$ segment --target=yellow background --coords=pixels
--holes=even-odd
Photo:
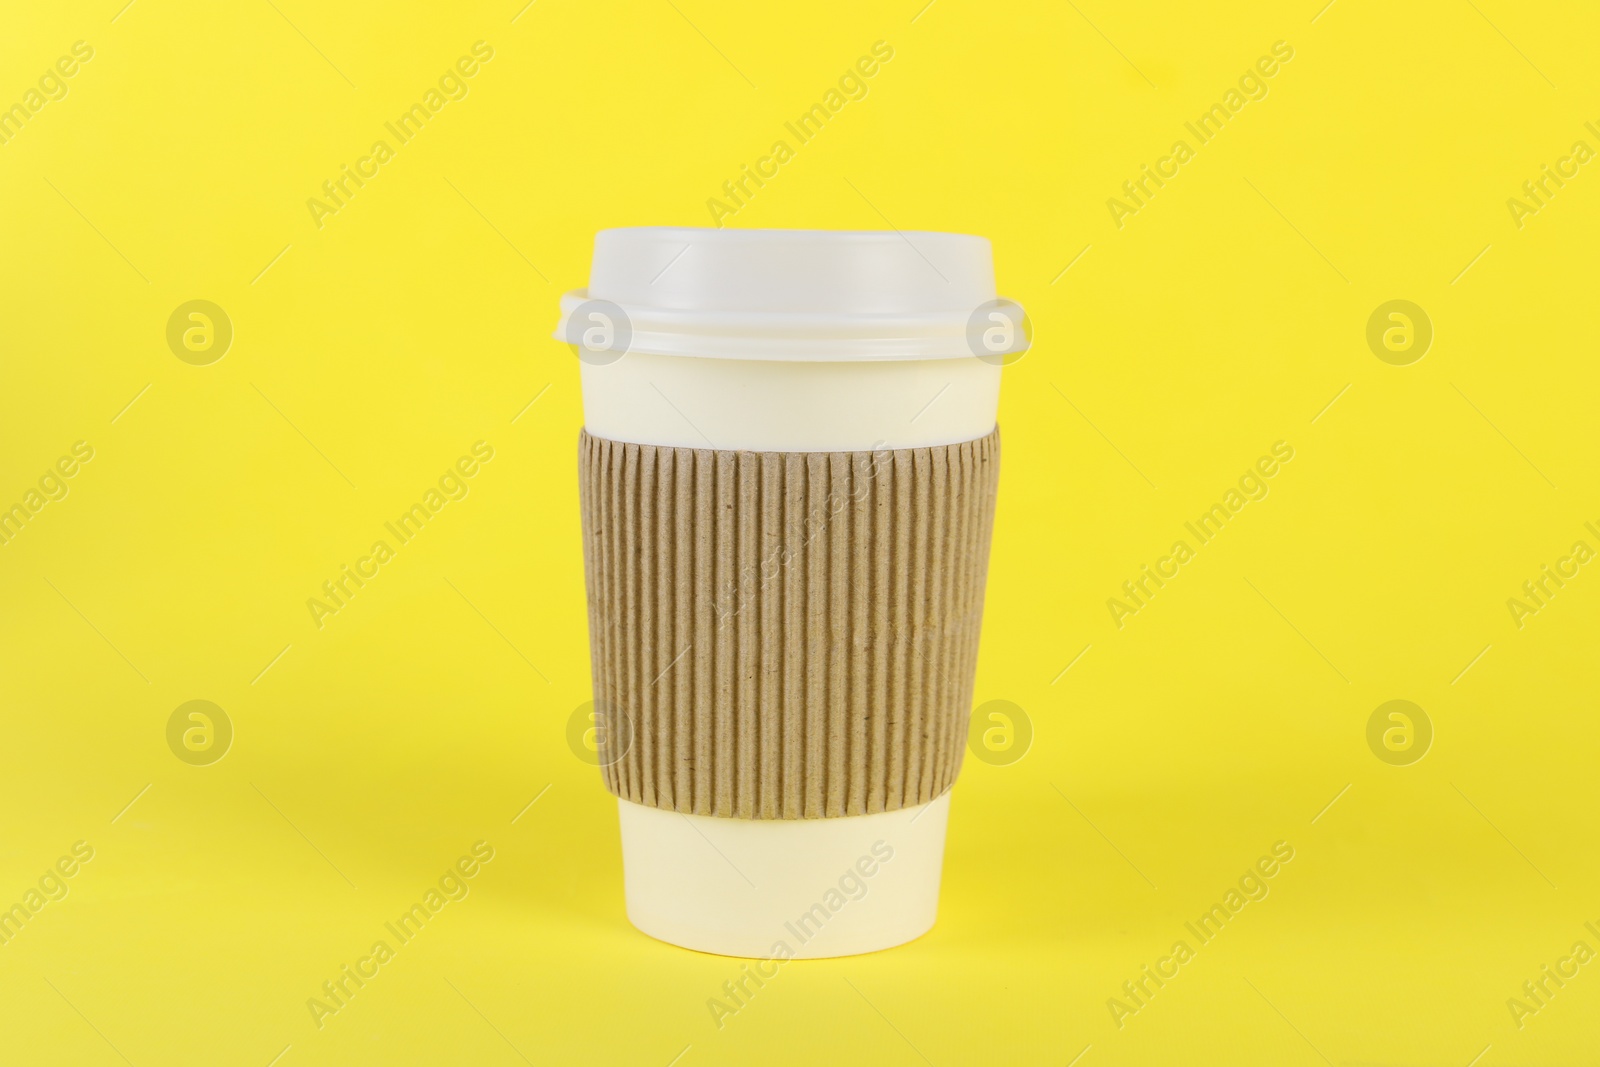
[[[1519,630],[1505,602],[1600,522],[1593,311],[1600,175],[1591,163],[1519,230],[1505,203],[1600,121],[1594,12],[1573,2],[1117,4],[837,3],[774,6],[689,0],[374,5],[100,0],[12,7],[0,43],[0,103],[17,100],[79,39],[95,54],[0,152],[5,241],[0,267],[0,503],[10,506],[79,439],[96,455],[0,554],[0,905],[16,901],[79,839],[95,856],[0,953],[0,1061],[97,1064],[638,1063],[1458,1064],[1593,1064],[1600,1041],[1600,964],[1591,963],[1519,1031],[1505,1003],[1600,921],[1594,659],[1600,580],[1592,563]],[[594,230],[615,225],[708,223],[706,202],[881,39],[895,57],[732,221],[739,226],[946,229],[990,236],[1002,291],[1029,308],[1037,346],[1005,375],[1006,454],[977,693],[1024,707],[1037,736],[1019,762],[967,765],[954,795],[940,923],[918,943],[865,958],[791,964],[720,1030],[705,1006],[739,965],[652,942],[625,923],[613,801],[564,740],[569,714],[590,695],[576,505],[577,363],[550,335],[559,293],[585,285]],[[471,887],[319,1031],[305,1004],[478,839],[497,850]],[[496,455],[421,536],[319,631],[304,604],[479,439]],[[1296,457],[1144,610],[1117,629],[1105,604],[1279,439]],[[1279,839],[1296,850],[1271,887],[1119,1030],[1106,1004]],[[345,208],[316,227],[305,204],[480,39],[495,57]],[[1120,230],[1105,204],[1281,39],[1295,58]],[[172,709],[195,698],[222,706],[237,734],[220,763],[185,766],[164,739]],[[1392,298],[1424,307],[1437,335],[1421,362],[1391,367],[1365,344],[1368,315]],[[1391,698],[1421,705],[1437,735],[1420,763],[1388,766],[1366,746],[1367,718]],[[167,317],[192,298],[224,307],[236,336],[219,363],[192,367],[167,348]]]

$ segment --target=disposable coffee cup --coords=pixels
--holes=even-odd
[[[889,948],[925,934],[936,918],[950,792],[965,748],[999,462],[996,414],[1002,368],[1029,344],[1021,308],[996,298],[989,241],[963,234],[627,228],[597,234],[589,288],[565,295],[557,334],[580,361],[585,427],[580,439],[580,478],[599,764],[618,805],[627,915],[639,930],[662,941],[706,952],[763,959],[842,956]]]

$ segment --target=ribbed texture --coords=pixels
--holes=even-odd
[[[603,730],[601,761],[608,789],[630,801],[694,814],[759,819],[834,817],[892,810],[933,800],[953,785],[965,746],[998,472],[997,432],[957,445],[870,453],[759,453],[645,446],[580,436],[580,481],[596,707],[627,717],[626,728]]]

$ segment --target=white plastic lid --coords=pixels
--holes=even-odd
[[[896,360],[1010,355],[1029,347],[1020,307],[996,297],[990,241],[975,235],[912,231],[743,230],[676,227],[636,227],[605,230],[597,233],[589,288],[568,293],[561,300],[562,318],[554,336],[573,343],[597,306],[614,319],[623,351],[718,358],[817,361]],[[991,315],[998,304],[1017,328],[997,346]]]

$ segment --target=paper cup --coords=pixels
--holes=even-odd
[[[590,289],[564,296],[558,334],[582,361],[584,531],[597,706],[606,726],[600,752],[607,784],[618,798],[628,919],[646,935],[696,950],[762,959],[842,956],[891,947],[926,933],[936,916],[949,794],[965,741],[998,457],[996,415],[1001,369],[1029,344],[1020,307],[996,299],[988,240],[960,234],[635,228],[597,234]]]

